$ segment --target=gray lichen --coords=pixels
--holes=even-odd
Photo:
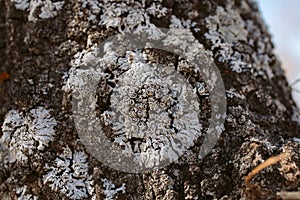
[[[110,181],[106,179],[104,179],[102,180],[103,184],[103,189],[104,187],[103,193],[105,196],[105,200],[111,200],[115,199],[116,194],[121,193],[125,193],[126,189],[125,184],[122,184],[122,186],[118,188],[116,188],[116,186]]]
[[[48,165],[47,163],[45,167],[48,172],[43,176],[43,184],[49,184],[52,190],[60,192],[65,195],[71,199],[78,199],[87,198],[88,196],[93,194],[93,182],[92,178],[89,174],[89,166],[87,162],[87,157],[84,152],[76,151],[73,153],[69,147],[66,147],[63,153],[56,158],[53,165]]]
[[[44,107],[37,107],[24,115],[22,112],[16,110],[12,110],[6,115],[5,120],[2,126],[2,130],[3,134],[1,138],[1,143],[5,144],[6,146],[12,154],[11,157],[11,163],[15,160],[20,163],[25,164],[28,162],[28,158],[35,153],[35,150],[42,151],[48,146],[50,142],[54,140],[55,131],[54,128],[57,124],[57,121],[50,115],[50,111],[45,109]]]
[[[28,21],[37,21],[37,19],[35,16],[35,12],[37,12],[37,9],[40,8],[40,13],[38,16],[43,19],[46,19],[51,18],[57,15],[59,10],[61,10],[63,5],[64,5],[64,1],[40,0],[11,0],[14,4],[16,8],[24,11],[28,11],[29,13],[28,17]]]

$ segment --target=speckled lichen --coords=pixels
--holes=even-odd
[[[238,12],[232,9],[229,4],[226,9],[226,10],[222,7],[218,7],[216,11],[216,15],[207,17],[206,20],[207,26],[209,31],[205,35],[206,38],[212,42],[211,50],[217,49],[218,53],[214,56],[221,62],[229,64],[231,69],[236,72],[242,72],[242,69],[247,67],[247,63],[241,60],[241,54],[231,48],[240,41],[247,41],[247,32],[245,29],[245,23],[242,19]]]
[[[168,9],[164,7],[158,2],[152,2],[150,6],[146,8],[146,0],[138,1],[128,0],[121,2],[117,2],[110,0],[98,1],[92,0],[87,1],[82,1],[82,7],[87,8],[88,16],[89,21],[100,26],[103,26],[108,29],[112,28],[116,28],[120,32],[126,32],[134,30],[136,33],[143,32],[147,32],[150,38],[156,39],[160,37],[163,33],[149,20],[154,16],[158,18],[167,15]],[[98,14],[101,12],[103,13],[99,18]]]
[[[38,107],[34,109],[31,109],[29,113],[24,113],[17,110],[12,110],[7,113],[5,120],[2,126],[2,130],[3,134],[1,138],[1,142],[8,148],[11,153],[11,163],[15,160],[20,163],[26,164],[30,156],[34,154],[44,150],[49,144],[54,139],[55,133],[54,127],[57,125],[57,121],[51,116],[50,111],[42,107]]]
[[[72,152],[72,151],[69,147],[65,147],[63,152],[54,160],[53,164],[46,164],[45,169],[47,172],[43,177],[43,183],[48,185],[54,191],[60,192],[70,198],[75,200],[78,199],[86,198],[93,193],[94,188],[93,187],[94,184],[91,175],[89,175],[89,165],[87,161],[87,157],[85,153],[81,151],[76,151]]]
[[[218,52],[213,56],[220,62],[224,63],[230,67],[232,71],[239,73],[249,71],[254,72],[254,76],[267,76],[270,78],[274,77],[272,71],[269,67],[269,63],[271,62],[271,58],[267,51],[271,45],[268,37],[262,36],[260,29],[252,20],[243,20],[238,10],[232,8],[230,4],[224,8],[219,6],[216,10],[216,14],[208,17],[205,19],[208,32],[204,35],[211,43],[211,50]],[[245,42],[247,43],[255,50],[250,56],[245,52],[237,50],[240,45]],[[255,31],[255,38],[249,38],[249,34],[253,34]],[[252,69],[256,67],[256,70]]]

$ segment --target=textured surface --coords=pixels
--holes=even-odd
[[[48,0],[44,1],[32,1],[0,0],[0,72],[5,71],[10,75],[9,79],[0,83],[0,137],[0,199],[114,199],[234,199],[262,197],[274,199],[276,191],[294,191],[300,189],[300,158],[299,129],[300,121],[299,112],[291,98],[290,91],[279,62],[274,55],[270,36],[260,16],[255,3],[251,0],[235,1],[231,0],[189,1],[174,0],[158,1],[102,1],[90,0],[57,2]],[[213,57],[222,76],[226,90],[227,110],[225,125],[219,129],[222,133],[215,148],[203,159],[198,158],[200,139],[176,162],[160,170],[139,174],[131,174],[110,169],[91,156],[79,139],[72,117],[72,108],[69,88],[67,83],[72,67],[88,63],[92,60],[89,56],[95,45],[117,32],[126,32],[133,29],[144,30],[154,39],[159,38],[161,34],[156,27],[173,28],[184,28],[190,31],[198,41]],[[18,143],[25,152],[26,160],[19,162],[12,158],[16,150],[10,148],[7,138],[7,126],[16,127],[8,134],[17,139],[16,131],[26,129],[30,135],[35,135],[28,125],[20,126],[17,119],[29,117],[28,122],[34,121],[30,113],[42,107],[51,117],[42,117],[38,122],[46,123],[50,121],[55,133],[51,132],[44,148],[38,149],[41,138],[25,139],[31,143],[30,149],[21,139]],[[161,51],[149,49],[143,52],[149,61],[175,67],[184,76],[189,79],[201,101],[202,133],[207,132],[210,103],[209,94],[201,77],[189,70],[189,64],[177,56]],[[285,151],[292,151],[292,157],[262,171],[252,181],[258,186],[255,191],[246,190],[243,179],[254,167],[268,158]],[[105,96],[97,102],[99,113],[106,110],[107,103]],[[109,93],[109,85],[104,81],[99,90],[99,95]],[[122,61],[121,57],[115,59],[113,54],[109,59]],[[114,137],[107,128],[106,133],[108,137]],[[105,118],[108,125],[110,118]],[[143,119],[142,113],[138,119]],[[20,4],[24,7],[21,11]]]

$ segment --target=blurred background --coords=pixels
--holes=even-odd
[[[293,97],[300,108],[300,11],[299,13],[300,5],[300,0],[290,0],[286,1],[282,0],[257,0],[259,6],[264,19],[268,26],[270,32],[273,38],[273,42],[275,46],[275,51],[282,63],[282,67],[284,68],[288,80],[291,85],[299,79],[299,83],[292,86],[293,90]]]

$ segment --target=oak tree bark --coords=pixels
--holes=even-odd
[[[291,88],[287,82],[279,60],[274,53],[270,35],[255,2],[251,0],[174,0],[152,1],[111,0],[99,1],[95,0],[83,1],[26,0],[22,2],[15,0],[0,0],[0,73],[8,72],[9,76],[0,81],[0,137],[0,199],[176,199],[276,199],[276,192],[285,191],[296,191],[300,189],[300,155],[299,132],[300,122],[299,111],[291,96]],[[135,174],[123,172],[107,167],[91,155],[80,141],[72,116],[71,97],[64,89],[72,63],[78,53],[91,50],[94,45],[102,42],[115,33],[139,27],[146,27],[150,24],[159,27],[168,28],[177,18],[179,26],[189,30],[206,51],[210,52],[222,77],[226,91],[227,111],[223,131],[212,151],[201,160],[198,156],[200,143],[195,143],[178,161],[158,170]],[[284,159],[262,171],[251,180],[252,187],[246,187],[244,179],[253,168],[271,157],[284,152],[291,152],[291,157]],[[158,62],[179,66],[180,58],[162,51],[150,50],[151,57]],[[201,101],[204,107],[203,132],[209,131],[206,124],[209,117],[209,95],[203,95]],[[98,102],[100,108],[109,105],[104,102]],[[47,139],[40,141],[46,135]]]

